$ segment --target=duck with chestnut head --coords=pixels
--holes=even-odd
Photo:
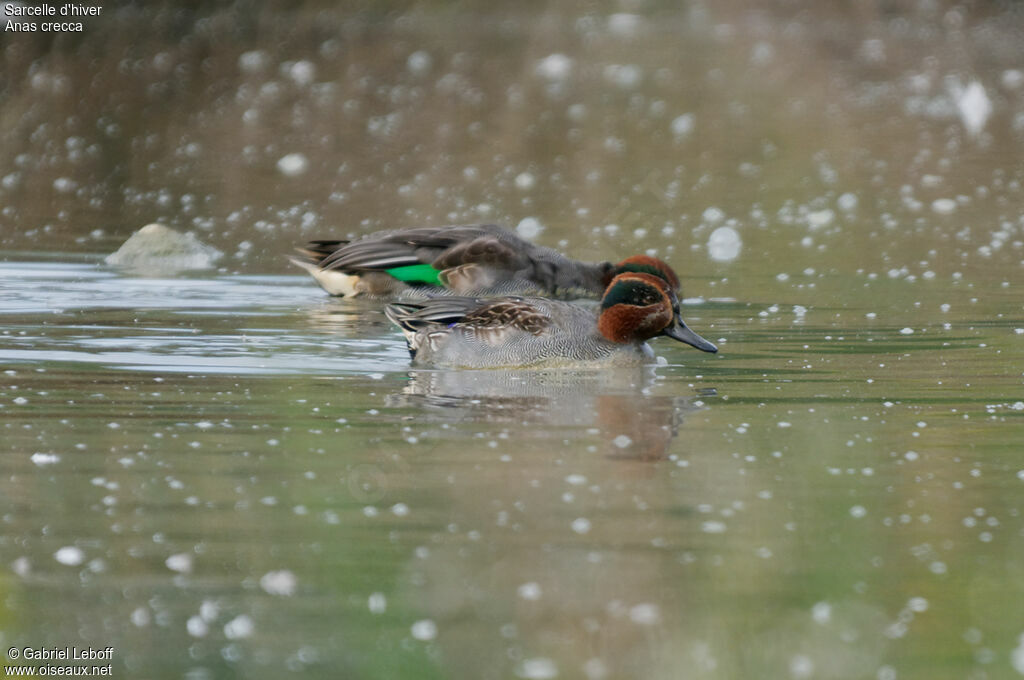
[[[598,309],[562,301],[543,298],[506,297],[490,299],[463,297],[438,298],[423,302],[393,303],[386,307],[386,314],[404,333],[414,365],[422,366],[480,368],[575,366],[598,363],[640,363],[654,357],[647,341],[658,336],[666,336],[706,352],[717,353],[717,347],[691,330],[681,319],[677,294],[664,277],[644,272],[625,272],[615,276],[607,286]]]

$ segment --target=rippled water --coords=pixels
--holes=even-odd
[[[1019,358],[1024,318],[994,321],[997,299],[907,327],[814,306],[799,318],[771,306],[714,300],[689,308],[693,325],[728,340],[717,357],[655,342],[660,365],[614,372],[410,371],[402,339],[373,305],[328,299],[305,277],[226,275],[170,279],[129,278],[91,262],[20,262],[0,266],[0,293],[5,301],[0,339],[2,455],[5,644],[114,646],[116,667],[131,678],[161,675],[275,677],[287,671],[334,677],[912,677],[1009,673],[1021,631],[1024,471],[1020,450],[1024,421]]]
[[[1024,249],[1024,21],[1016,3],[666,3],[638,0],[610,3],[277,3],[122,3],[89,20],[83,35],[5,33],[0,46],[0,647],[113,647],[113,677],[260,678],[757,678],[992,679],[1024,676],[1024,313],[1020,284]],[[387,228],[494,221],[586,260],[649,252],[670,261],[682,276],[688,324],[722,349],[711,356],[660,338],[655,365],[614,371],[412,371],[404,344],[377,304],[328,298],[284,257],[296,243]],[[130,234],[153,220],[190,232],[225,253],[215,270],[145,278],[101,264]]]

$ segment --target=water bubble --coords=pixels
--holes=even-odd
[[[536,180],[533,174],[528,172],[522,172],[516,176],[514,181],[516,188],[525,191],[535,187]]]
[[[253,634],[255,627],[252,619],[248,616],[243,614],[236,617],[224,625],[224,634],[226,638],[230,640],[241,639],[249,637]]]
[[[542,590],[539,584],[535,582],[529,582],[521,585],[517,588],[517,592],[518,596],[526,600],[535,601],[540,599],[542,595]]]
[[[538,62],[535,72],[542,77],[551,81],[561,81],[567,79],[571,74],[573,66],[573,60],[565,55],[556,53],[548,56]]]
[[[734,229],[730,227],[719,227],[712,232],[709,238],[707,246],[709,254],[712,260],[720,262],[728,262],[736,259],[742,248],[742,240],[738,232]]]
[[[992,104],[984,87],[977,81],[973,81],[965,87],[956,86],[951,88],[962,123],[969,134],[975,136],[982,132],[992,112]]]
[[[591,528],[591,523],[588,519],[580,517],[576,519],[571,523],[571,527],[574,532],[582,535],[588,533]]]
[[[414,622],[411,627],[410,631],[413,638],[422,641],[429,641],[436,638],[438,631],[435,622],[429,619],[425,619]]]
[[[290,596],[295,593],[297,586],[297,578],[291,571],[285,570],[269,571],[260,578],[260,585],[264,591],[271,595],[286,596]]]
[[[283,174],[290,177],[298,176],[306,173],[309,167],[309,162],[306,156],[301,153],[292,153],[284,156],[277,161],[277,169]]]
[[[536,217],[526,217],[521,220],[516,227],[516,231],[518,235],[526,239],[533,239],[539,235],[544,230],[544,226]]]
[[[85,557],[84,553],[80,548],[73,546],[66,546],[61,548],[54,553],[54,558],[62,564],[70,566],[76,566],[82,563]]]
[[[540,657],[523,660],[515,669],[515,674],[519,677],[528,680],[547,680],[558,677],[558,670],[556,665],[551,659]]]
[[[418,75],[422,75],[426,73],[431,69],[433,62],[432,58],[429,53],[421,50],[409,55],[406,64],[408,70],[412,73]]]
[[[843,212],[851,212],[856,209],[858,203],[858,199],[856,195],[848,192],[841,195],[837,200],[837,205]]]
[[[190,636],[200,638],[206,636],[209,630],[208,624],[199,616],[191,616],[186,623],[186,629]]]
[[[367,605],[370,612],[374,614],[383,614],[387,608],[387,600],[385,594],[378,592],[373,592],[368,598]]]
[[[691,113],[687,113],[676,117],[671,121],[670,128],[673,135],[678,138],[684,137],[690,134],[693,130],[695,126],[695,115]]]
[[[185,553],[180,553],[169,556],[165,561],[166,568],[179,573],[188,573],[192,571],[193,561],[191,554]]]

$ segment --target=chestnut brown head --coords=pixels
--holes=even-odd
[[[663,276],[640,272],[627,272],[615,276],[606,288],[601,304],[601,313],[598,320],[598,330],[607,340],[620,343],[641,342],[659,335],[665,335],[706,352],[717,352],[717,347],[688,328],[679,315],[679,303],[675,292]]]

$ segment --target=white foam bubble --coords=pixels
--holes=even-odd
[[[707,244],[709,255],[712,260],[720,262],[727,262],[735,260],[741,252],[742,246],[742,240],[738,232],[734,228],[722,226],[716,229],[711,234]]]
[[[411,634],[414,639],[422,641],[430,641],[436,638],[438,631],[437,626],[434,621],[427,619],[414,622],[410,629]]]

